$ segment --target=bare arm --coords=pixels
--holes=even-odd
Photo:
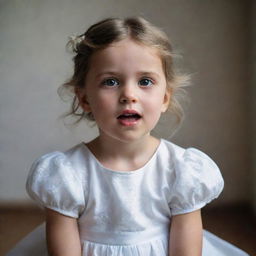
[[[202,227],[201,212],[202,211],[198,210],[190,213],[173,216],[171,226],[170,233],[169,252],[169,256],[202,256]]]
[[[81,246],[78,228],[77,219],[65,216],[55,211],[46,208],[46,230],[47,244],[48,252],[50,256],[81,256]]]

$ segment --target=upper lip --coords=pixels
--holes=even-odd
[[[123,111],[117,116],[119,117],[123,115],[139,115],[141,118],[141,114],[137,111],[132,109],[127,109]]]

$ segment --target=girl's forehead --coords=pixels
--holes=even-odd
[[[144,44],[141,42],[136,41],[130,38],[125,38],[125,39],[115,42],[111,44],[102,50],[110,51],[114,51],[112,52],[119,51],[134,51],[132,52],[136,53],[136,51],[141,51],[144,53],[146,53],[152,55],[157,55],[159,58],[160,56],[159,50],[155,47]]]
[[[133,40],[129,39],[125,39],[114,43],[103,49],[96,51],[91,57],[90,64],[91,68],[108,68],[112,67],[119,68],[125,68],[125,67],[130,69],[135,68],[141,68],[158,70],[160,73],[162,70],[162,60],[160,56],[159,52],[156,48],[147,46],[141,43],[138,43]]]

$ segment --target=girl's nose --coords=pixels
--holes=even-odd
[[[134,87],[130,86],[124,86],[122,89],[122,90],[119,101],[121,102],[119,103],[125,104],[132,103],[136,103],[138,100],[136,93],[136,89]]]

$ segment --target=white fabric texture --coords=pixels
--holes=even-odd
[[[141,168],[130,172],[105,169],[83,142],[63,153],[54,152],[41,157],[32,165],[27,182],[27,190],[30,196],[42,206],[50,208],[65,215],[78,218],[81,242],[83,250],[83,256],[103,256],[168,256],[169,225],[173,215],[191,212],[200,208],[218,196],[222,191],[224,184],[220,171],[214,162],[204,153],[194,148],[184,149],[168,141],[162,139],[156,151],[150,160]],[[232,245],[205,231],[204,235],[203,256],[248,255]],[[30,235],[31,242],[35,239]]]

